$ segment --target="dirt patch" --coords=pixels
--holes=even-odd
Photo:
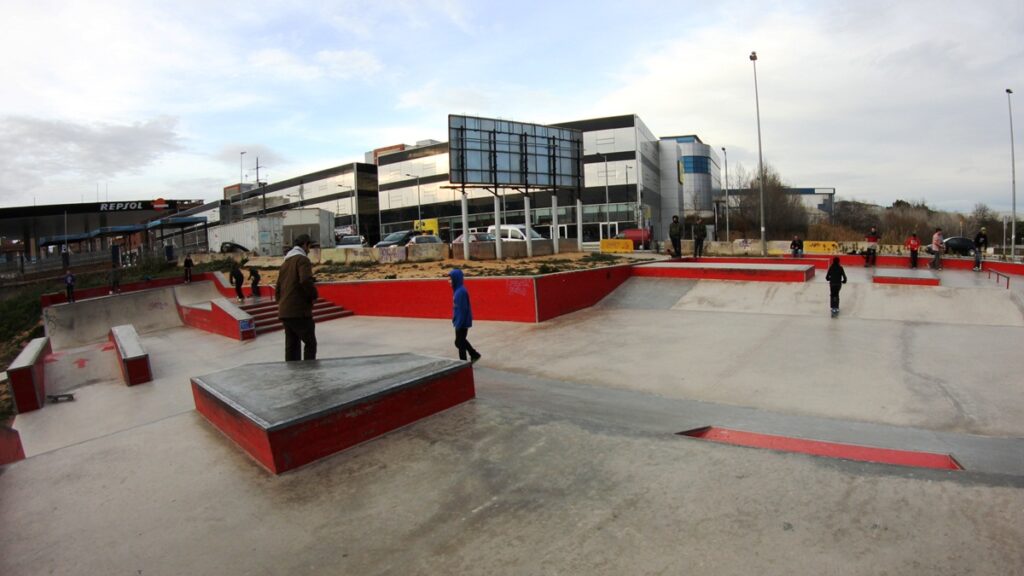
[[[433,278],[444,278],[452,268],[461,268],[467,277],[535,275],[603,267],[640,262],[645,260],[614,255],[594,253],[571,253],[522,259],[499,261],[479,261],[447,260],[432,262],[374,263],[350,265],[326,264],[313,266],[318,282],[362,280]],[[262,270],[262,284],[273,285],[276,281],[278,269]]]

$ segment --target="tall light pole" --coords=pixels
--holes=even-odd
[[[243,182],[243,168],[244,156],[246,153],[246,151],[240,151],[240,171],[239,188],[239,192],[241,192],[241,185]]]
[[[762,256],[767,256],[764,198],[764,174],[761,131],[759,105],[759,100],[756,70],[756,62],[758,58],[756,52],[752,51],[749,58],[752,62],[753,66],[755,89],[755,99],[757,115],[758,146],[759,152],[759,159],[760,217],[760,228],[761,236]]]
[[[1011,152],[1012,197],[1011,248],[1011,261],[1015,260],[1016,233],[1015,229],[1016,221],[1016,192],[1015,169],[1015,158],[1011,96],[1013,91],[1007,87],[1006,91],[1007,95],[1010,124]]]
[[[729,212],[730,211],[729,194],[728,165],[726,148],[722,147],[725,165],[725,192],[726,208],[725,212],[726,228],[726,241],[730,242],[730,235]]]
[[[420,176],[406,173],[402,175],[406,176],[416,178],[417,186],[417,215],[418,223],[422,221],[421,207],[420,196]]]

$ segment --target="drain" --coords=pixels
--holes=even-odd
[[[801,453],[824,457],[923,468],[954,470],[964,470],[952,455],[945,454],[915,451],[898,450],[859,445],[847,444],[757,433],[714,426],[707,426],[677,433],[681,435],[713,442],[787,452]]]

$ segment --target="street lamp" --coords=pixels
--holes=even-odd
[[[422,220],[421,208],[420,195],[420,176],[406,173],[402,175],[406,176],[416,178],[417,186],[417,218],[420,223]]]
[[[243,182],[244,177],[243,174],[243,162],[246,151],[240,151],[240,171],[239,188],[239,192],[241,192],[241,185]]]
[[[1011,261],[1015,260],[1016,233],[1015,229],[1016,221],[1016,192],[1015,169],[1015,157],[1012,114],[1012,109],[1011,96],[1013,91],[1007,87],[1006,91],[1007,95],[1010,124],[1011,152],[1012,195],[1011,249]]]
[[[725,192],[726,208],[725,212],[726,228],[726,241],[729,242],[730,240],[729,207],[730,209],[729,196],[728,164],[727,157],[727,152],[725,147],[722,148],[725,164]]]
[[[758,58],[756,52],[752,51],[749,58],[752,62],[753,66],[755,89],[755,99],[757,119],[758,142],[759,156],[759,171],[760,175],[759,179],[760,199],[760,228],[761,236],[762,256],[767,256],[764,198],[764,173],[762,149],[762,144],[759,107],[759,100],[756,70],[756,62]]]

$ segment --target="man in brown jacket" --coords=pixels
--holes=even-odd
[[[279,307],[279,317],[284,327],[285,335],[285,361],[312,360],[316,359],[317,342],[315,334],[315,325],[312,313],[313,305],[318,296],[308,254],[312,242],[309,235],[303,234],[295,238],[293,247],[286,255],[278,276],[275,292],[275,297]],[[300,341],[305,346],[300,359]]]

